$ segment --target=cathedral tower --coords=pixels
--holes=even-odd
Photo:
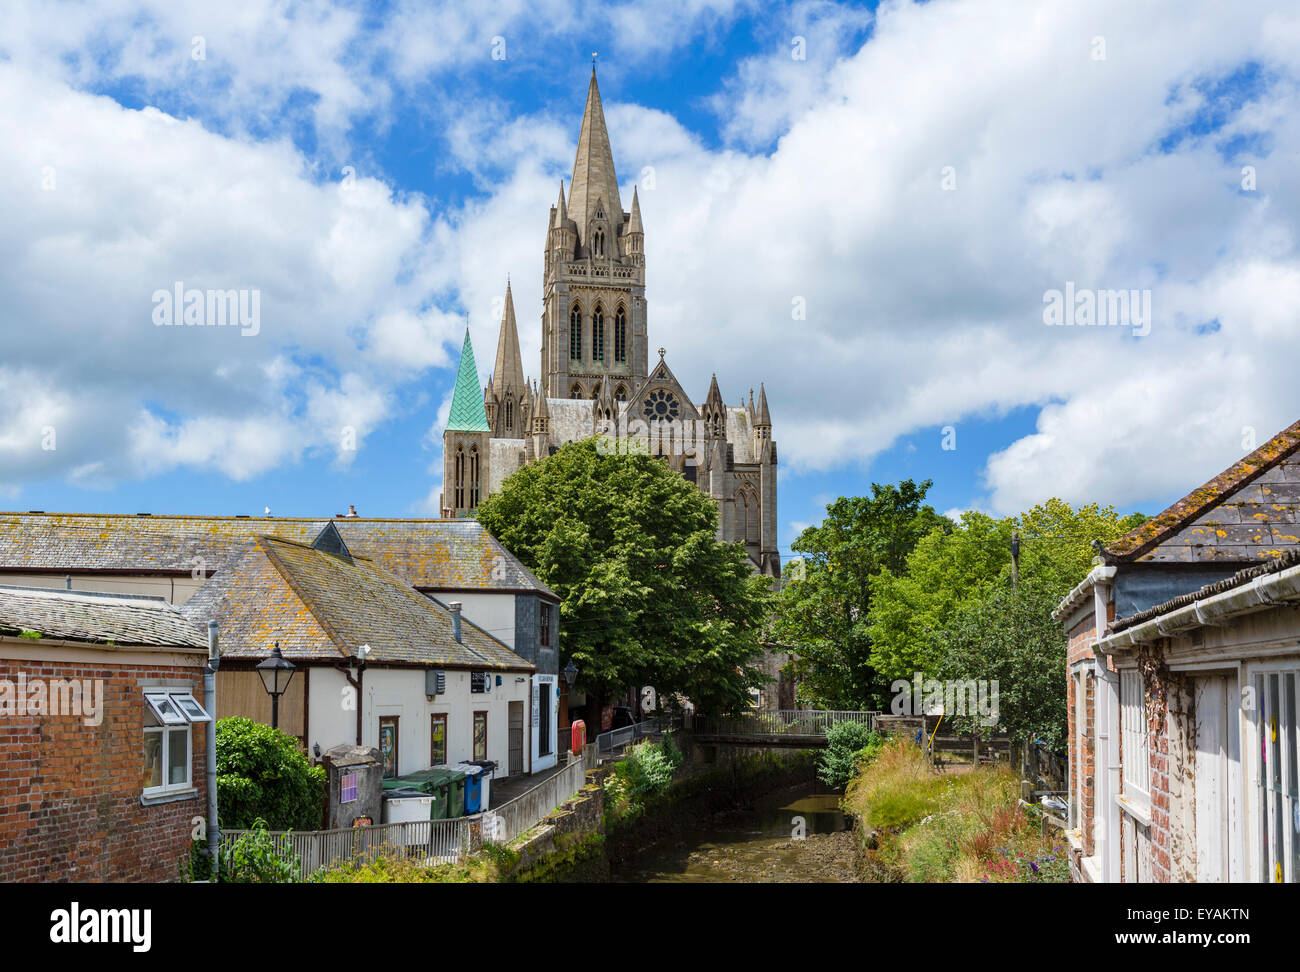
[[[613,157],[593,67],[567,201],[562,184],[557,202],[551,209],[545,248],[541,362],[542,394],[551,398],[598,399],[603,388],[614,401],[629,401],[646,377],[648,364],[644,263],[644,237],[638,198],[634,189],[631,213],[622,210]]]

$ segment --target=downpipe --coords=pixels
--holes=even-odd
[[[208,623],[209,658],[203,674],[204,704],[212,720],[206,733],[207,837],[207,851],[210,861],[210,881],[217,884],[219,872],[219,845],[221,836],[218,817],[216,750],[216,675],[220,662],[220,652],[218,644],[218,623],[211,619]]]

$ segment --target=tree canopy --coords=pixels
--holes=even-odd
[[[828,506],[824,523],[804,530],[791,546],[798,557],[787,564],[774,637],[793,651],[792,669],[799,682],[800,699],[824,708],[853,709],[883,703],[888,684],[871,663],[870,621],[873,609],[873,580],[883,571],[903,572],[908,554],[920,539],[934,532],[952,530],[952,524],[923,502],[931,482],[915,483],[908,479],[896,485],[872,485],[869,497],[840,498]]]
[[[605,454],[592,440],[568,444],[545,460],[522,467],[479,506],[477,516],[486,528],[561,598],[562,652],[579,670],[578,685],[602,699],[629,688],[651,685],[661,694],[684,693],[704,711],[726,711],[742,707],[763,677],[754,664],[761,651],[763,630],[773,602],[769,579],[756,574],[742,546],[717,541],[717,507],[698,488],[657,458],[634,454]]]

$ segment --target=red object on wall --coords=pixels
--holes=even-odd
[[[582,720],[574,720],[571,725],[571,749],[573,754],[577,755],[581,755],[586,743],[586,737],[585,722]]]

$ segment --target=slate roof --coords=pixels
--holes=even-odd
[[[206,632],[163,598],[159,597],[56,590],[0,585],[0,633],[14,635],[29,631],[38,632],[45,638],[122,646],[177,647],[207,649]]]
[[[1243,586],[1261,576],[1282,571],[1300,564],[1300,549],[1292,549],[1267,562],[1241,570],[1230,577],[1204,586],[1195,591],[1173,598],[1133,615],[1114,621],[1110,626],[1110,632],[1119,632],[1209,597]]]
[[[0,513],[0,570],[190,572],[202,564],[210,574],[232,558],[248,540],[260,535],[271,535],[309,545],[331,521],[351,554],[371,559],[412,586],[430,590],[533,591],[558,601],[558,597],[474,519],[413,519],[154,516],[25,513]]]
[[[455,641],[451,611],[353,550],[350,558],[276,537],[262,536],[247,541],[232,560],[188,600],[181,611],[196,622],[215,618],[220,626],[222,655],[228,658],[264,658],[278,640],[283,655],[295,661],[342,661],[355,657],[361,645],[369,644],[368,662],[491,669],[530,670],[534,667],[499,640],[468,621],[462,619],[462,642]]]
[[[1300,422],[1296,422],[1226,470],[1132,531],[1104,548],[1106,561],[1112,563],[1136,560],[1152,548],[1177,534],[1181,529],[1273,467],[1300,449]]]

